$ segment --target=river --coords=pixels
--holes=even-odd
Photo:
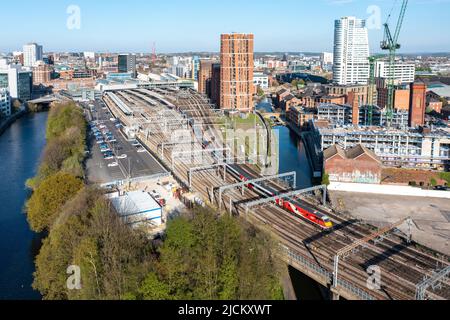
[[[23,208],[29,193],[25,186],[26,180],[36,174],[41,154],[45,146],[45,132],[48,113],[28,114],[18,120],[0,136],[0,158],[1,162],[0,169],[0,259],[0,300],[10,299],[19,300],[41,299],[40,294],[32,289],[31,285],[33,280],[34,264],[34,258],[39,249],[41,241],[40,236],[30,231]]]

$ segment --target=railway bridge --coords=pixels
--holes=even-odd
[[[412,228],[414,223],[408,217],[378,230],[371,226],[326,208],[326,188],[321,186],[304,190],[297,190],[293,173],[261,177],[253,166],[243,164],[238,166],[246,174],[246,181],[239,179],[230,172],[235,160],[230,144],[222,140],[220,133],[223,122],[222,113],[212,110],[207,100],[192,90],[183,90],[177,93],[171,91],[161,99],[150,89],[116,91],[116,95],[132,112],[126,115],[116,99],[104,99],[111,112],[124,124],[133,128],[137,138],[159,159],[185,187],[197,192],[213,206],[225,213],[241,216],[256,226],[270,233],[279,242],[278,257],[283,261],[330,290],[334,299],[343,298],[353,300],[397,300],[428,299],[445,300],[450,299],[449,266],[449,257],[421,247],[411,241],[410,234],[400,232],[398,227]],[[329,217],[334,228],[325,229],[280,206],[279,199],[301,202],[318,215]],[[207,130],[216,134],[215,143],[206,148],[198,134]],[[254,190],[256,186],[262,186],[278,191],[275,197],[263,196]],[[189,136],[173,142],[174,128],[187,130]],[[191,161],[200,155],[201,163]]]

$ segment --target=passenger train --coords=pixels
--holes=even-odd
[[[278,206],[297,216],[307,220],[323,229],[328,230],[332,228],[333,224],[328,216],[323,214],[304,203],[300,203],[300,202],[292,199],[286,200],[280,198],[275,201]],[[238,166],[236,165],[228,165],[227,170],[237,179],[243,182],[253,179],[250,175]],[[278,193],[277,191],[267,186],[263,186],[255,184],[250,184],[246,186],[252,190],[261,195],[267,197],[275,197]]]

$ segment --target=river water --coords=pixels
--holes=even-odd
[[[0,136],[0,273],[0,300],[10,299],[21,300],[40,299],[40,294],[31,288],[33,279],[32,275],[34,271],[34,258],[39,249],[41,240],[40,236],[30,231],[23,209],[24,204],[30,192],[25,188],[25,181],[36,174],[41,154],[45,145],[45,136],[47,113],[28,114],[18,120]]]

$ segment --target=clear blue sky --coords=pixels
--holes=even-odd
[[[158,52],[211,51],[219,51],[219,35],[230,31],[255,33],[255,51],[331,51],[333,46],[333,34],[334,20],[342,16],[351,15],[367,19],[371,15],[367,13],[368,6],[377,5],[381,10],[381,22],[384,22],[393,5],[394,0],[133,0],[39,0],[22,0],[20,1],[2,1],[0,17],[0,51],[6,52],[20,50],[24,43],[34,41],[44,45],[44,51],[97,51],[114,52],[118,51],[151,52],[152,42],[156,42]],[[400,39],[403,46],[402,52],[450,52],[450,40],[448,22],[448,14],[450,10],[450,0],[411,0]],[[65,12],[72,3],[81,9],[81,30],[69,30],[66,26],[69,15]],[[371,43],[371,51],[377,52],[382,36],[382,30],[371,29],[369,34]],[[397,1],[397,7],[392,22],[396,22],[400,1]]]

